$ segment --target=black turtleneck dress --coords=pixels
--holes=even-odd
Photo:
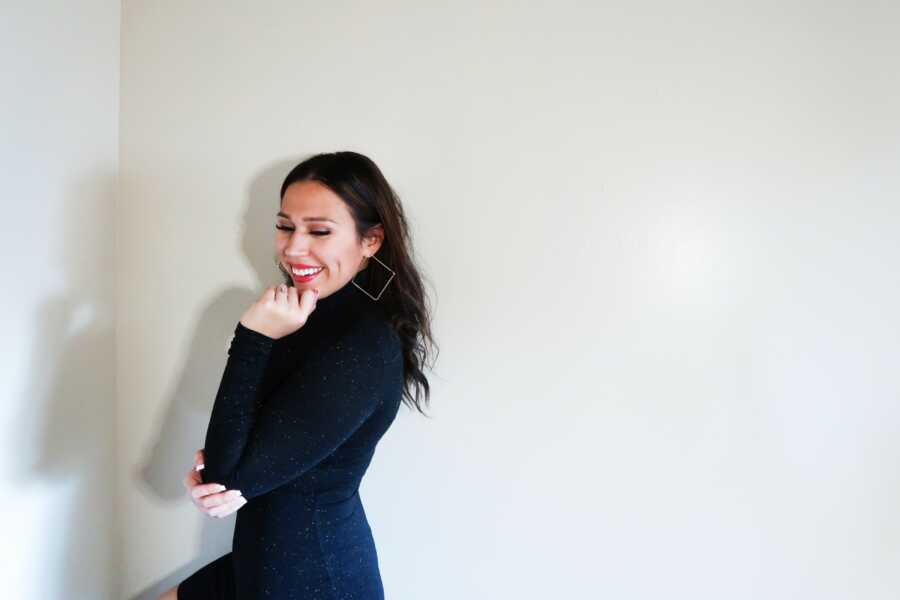
[[[377,303],[349,282],[331,295],[321,298],[301,329],[277,340],[237,324],[206,434],[203,480],[241,491],[248,502],[237,512],[231,552],[199,569],[178,586],[179,600],[222,599],[253,600],[382,600],[384,595],[374,540],[359,495],[359,485],[374,455],[376,445],[394,421],[400,405],[403,382],[403,364],[400,339]]]

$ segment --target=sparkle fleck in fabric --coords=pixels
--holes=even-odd
[[[237,513],[231,551],[195,572],[178,586],[179,600],[223,599],[250,600],[383,600],[384,595],[374,540],[359,494],[360,483],[373,457],[376,446],[396,417],[402,396],[403,366],[400,340],[380,306],[351,283],[319,301],[303,327],[296,332],[276,340],[237,324],[206,434],[204,480],[240,490],[248,501]]]

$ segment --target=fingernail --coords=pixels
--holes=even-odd
[[[199,464],[195,466],[195,470],[198,471],[202,470],[206,467],[205,466],[204,464]]]
[[[226,487],[222,485],[218,485],[220,486],[217,486],[217,492],[220,492],[226,490]]]

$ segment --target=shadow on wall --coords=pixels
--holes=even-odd
[[[20,490],[30,485],[57,486],[61,502],[43,508],[57,520],[43,524],[48,539],[41,547],[40,572],[52,574],[52,579],[42,581],[42,591],[52,595],[54,586],[61,596],[106,598],[113,582],[115,527],[115,378],[108,368],[114,351],[114,280],[108,277],[115,256],[107,251],[113,240],[100,239],[87,244],[93,255],[73,252],[84,240],[84,215],[109,216],[109,223],[94,223],[98,232],[111,231],[116,184],[115,173],[102,173],[79,178],[69,187],[60,205],[65,212],[59,219],[63,232],[62,239],[52,241],[58,253],[50,279],[66,285],[36,308],[33,352],[27,372],[34,374],[22,394],[29,412],[16,414],[22,440],[39,440],[33,453],[25,446],[21,455],[22,472],[11,474]],[[35,243],[45,243],[44,238],[38,238]]]
[[[256,289],[230,287],[218,293],[202,310],[191,340],[187,360],[176,381],[159,428],[157,440],[137,474],[138,478],[152,493],[165,500],[185,503],[195,510],[181,482],[193,464],[195,451],[203,446],[210,414],[227,358],[227,348],[239,318],[250,304],[256,301],[264,288],[281,282],[282,278],[275,263],[274,236],[275,215],[278,209],[280,187],[285,176],[301,159],[281,161],[263,170],[250,185],[240,241],[242,251],[256,275],[258,283]],[[215,519],[197,511],[197,518],[203,520],[197,558],[178,569],[161,581],[132,596],[130,600],[156,600],[162,593],[178,584],[201,567],[230,551],[236,512],[225,519]]]

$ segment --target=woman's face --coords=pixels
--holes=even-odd
[[[295,286],[300,294],[307,289],[319,288],[319,297],[323,298],[344,286],[365,266],[364,257],[373,255],[379,249],[383,236],[383,228],[379,224],[369,231],[371,236],[358,241],[353,218],[343,200],[328,187],[316,181],[299,181],[288,186],[282,199],[280,211],[277,216],[275,244],[279,259],[285,271],[291,274]]]

